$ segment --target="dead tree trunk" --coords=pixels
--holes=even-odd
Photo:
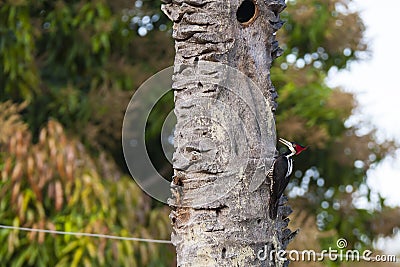
[[[278,219],[273,221],[268,218],[268,183],[265,179],[265,170],[270,168],[276,153],[276,133],[273,114],[276,107],[275,99],[277,95],[270,79],[270,67],[273,59],[282,53],[273,34],[283,25],[278,15],[285,7],[284,0],[163,0],[162,9],[174,23],[173,30],[176,52],[174,68],[175,113],[177,117],[174,144],[176,149],[173,160],[175,170],[172,185],[172,197],[169,203],[172,208],[171,217],[173,228],[172,240],[177,249],[177,266],[281,266],[286,264],[271,252],[285,249],[293,234],[287,227],[290,208],[283,205],[279,209]]]

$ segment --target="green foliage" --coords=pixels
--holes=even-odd
[[[136,33],[139,27],[155,28],[166,23],[165,17],[153,16],[156,2],[146,3],[141,8],[136,8],[123,1],[81,1],[20,1],[15,3],[7,2],[0,7],[0,100],[31,101],[23,116],[36,136],[39,128],[45,124],[50,117],[59,121],[70,130],[75,132],[85,139],[87,135],[86,131],[93,133],[91,125],[99,123],[91,119],[97,117],[98,110],[91,105],[99,92],[110,95],[117,91],[125,91],[124,99],[128,99],[132,92],[148,77],[156,71],[171,64],[173,51],[171,39],[166,33],[160,32],[156,35],[150,31],[147,38],[140,38]],[[122,121],[123,113],[106,112],[106,115],[117,121]],[[109,149],[114,152],[120,143],[118,136],[111,136],[115,141]],[[110,104],[103,100],[103,109],[109,109],[113,104],[112,99]],[[87,138],[85,142],[97,145],[95,140]],[[157,44],[171,42],[171,46],[161,46]],[[145,25],[140,19],[145,17],[148,21]],[[121,104],[126,106],[127,100]],[[103,129],[108,125],[100,125]],[[134,24],[132,18],[137,18]]]
[[[35,61],[34,55],[36,49],[34,40],[35,30],[32,26],[29,17],[29,10],[28,6],[22,7],[17,4],[4,4],[0,6],[0,69],[0,94],[2,99],[5,94],[15,99],[32,99],[33,92],[37,91],[39,82],[38,71]]]
[[[365,27],[358,13],[353,11],[349,7],[350,1],[340,0],[331,0],[323,1],[311,0],[299,1],[291,0],[287,2],[288,8],[282,13],[282,17],[286,22],[282,30],[279,34],[287,54],[294,53],[299,58],[303,58],[311,56],[323,70],[327,71],[333,66],[340,69],[346,67],[346,63],[350,60],[359,59],[361,52],[366,50],[367,46],[363,38]]]
[[[33,145],[30,132],[17,113],[22,107],[7,103],[0,105],[0,123],[8,128],[0,128],[0,134],[3,138],[0,143],[1,174],[0,187],[0,220],[3,224],[35,228],[79,232],[96,233],[121,236],[165,239],[169,239],[170,227],[166,208],[151,208],[151,199],[143,194],[131,179],[124,177],[117,180],[113,177],[105,178],[109,163],[93,160],[78,141],[67,136],[59,123],[51,121],[40,131],[38,143]],[[123,266],[161,266],[172,259],[173,251],[169,245],[150,244],[137,242],[112,240],[101,238],[65,236],[31,232],[21,232],[17,230],[0,230],[0,253],[1,263],[7,266],[106,266],[114,265]],[[119,172],[113,170],[114,175]]]

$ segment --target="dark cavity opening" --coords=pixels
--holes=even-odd
[[[222,258],[223,260],[226,256],[226,250],[225,246],[222,250]]]
[[[236,13],[237,20],[241,23],[246,23],[248,22],[255,16],[256,12],[256,7],[254,2],[250,0],[244,0],[240,6],[239,7]]]

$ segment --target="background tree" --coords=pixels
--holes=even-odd
[[[154,9],[160,10],[155,1],[138,2],[129,5],[122,1],[92,1],[37,1],[33,3],[15,3],[9,2],[2,4],[0,9],[2,42],[0,50],[0,100],[24,101],[28,99],[29,104],[23,115],[33,132],[35,140],[39,129],[50,118],[56,119],[78,136],[93,149],[107,149],[122,167],[123,162],[120,144],[122,120],[124,112],[134,88],[138,87],[145,79],[158,70],[168,66],[172,63],[173,46],[158,44],[171,42],[169,34],[165,32],[167,19],[159,13],[155,13]],[[149,31],[145,38],[139,38],[140,34]],[[149,32],[153,28],[162,30]]]
[[[115,176],[119,174],[115,167],[102,157],[93,159],[79,141],[65,133],[63,128],[58,122],[51,120],[40,130],[38,142],[34,144],[27,124],[22,121],[19,113],[24,106],[5,102],[0,105],[0,157],[1,163],[0,196],[0,224],[42,229],[94,233],[132,237],[168,239],[170,231],[166,208],[151,209],[150,197],[144,195],[128,176],[115,181]],[[167,266],[173,255],[171,245],[122,241],[100,238],[55,235],[40,233],[0,229],[0,249],[1,265],[8,266],[107,266],[114,264],[124,266]]]
[[[276,67],[272,69],[272,76],[280,94],[277,121],[278,135],[294,138],[311,146],[308,153],[297,161],[295,174],[289,187],[291,197],[296,199],[297,210],[307,210],[316,216],[318,230],[336,230],[337,236],[347,238],[350,247],[364,248],[372,245],[372,240],[379,234],[373,225],[378,224],[392,225],[383,222],[382,214],[394,212],[384,206],[382,199],[376,201],[366,183],[366,172],[397,148],[393,141],[378,142],[375,135],[376,129],[365,122],[350,124],[349,118],[356,107],[354,96],[337,88],[331,89],[324,83],[330,69],[344,69],[348,62],[366,57],[369,53],[363,35],[365,28],[358,14],[350,9],[347,1],[288,1],[288,6],[282,15],[286,22],[282,32],[278,33],[278,38],[284,44],[284,56],[277,59]],[[374,207],[372,210],[357,204],[360,199],[368,199]],[[390,234],[393,232],[382,228],[381,234]],[[335,237],[324,240],[331,245]]]
[[[24,2],[2,1],[0,5],[0,123],[0,223],[9,225],[72,231],[94,232],[113,235],[169,239],[170,233],[168,213],[165,207],[154,207],[154,203],[121,170],[114,162],[113,158],[122,166],[120,141],[122,118],[133,88],[137,87],[148,75],[168,64],[172,47],[161,47],[157,44],[169,39],[169,35],[161,31],[153,38],[150,33],[147,39],[139,38],[138,30],[142,27],[148,28],[164,26],[163,19],[148,10],[148,6],[135,7],[116,1],[109,3],[102,1],[46,1]],[[2,264],[9,266],[79,266],[83,265],[108,266],[112,264],[134,266],[167,266],[173,261],[172,245],[139,243],[82,237],[37,234],[1,229],[0,234],[0,254]],[[147,48],[156,48],[157,54],[142,53]],[[131,20],[140,15],[140,22]],[[6,101],[24,103],[23,106]]]

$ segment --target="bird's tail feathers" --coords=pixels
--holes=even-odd
[[[277,217],[278,205],[278,201],[273,202],[275,203],[271,203],[271,205],[269,205],[269,215],[271,220],[275,220]]]

